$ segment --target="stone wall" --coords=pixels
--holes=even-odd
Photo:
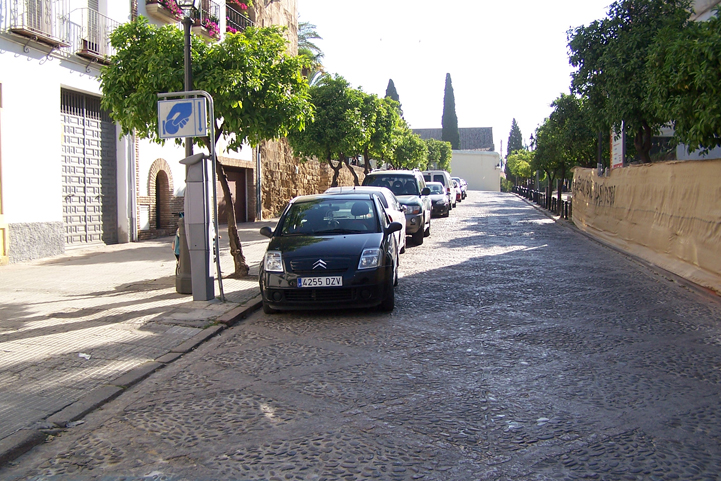
[[[321,193],[330,187],[333,175],[333,171],[326,162],[321,163],[315,160],[303,162],[294,157],[286,139],[280,141],[263,143],[260,148],[261,156],[263,219],[276,218],[290,199],[297,196]],[[341,171],[338,182],[342,186],[354,186],[354,178],[345,165]],[[361,183],[364,177],[363,169],[353,166]]]
[[[693,282],[721,293],[721,183],[721,160],[664,162],[631,166],[612,170],[609,176],[599,176],[595,169],[574,168],[573,193],[573,221],[576,226],[602,240]]]
[[[298,47],[298,38],[297,40],[298,26],[297,0],[254,0],[254,5],[249,13],[256,26],[262,27],[274,25],[279,25],[287,28],[286,37],[290,44],[288,51],[293,55],[297,55]]]

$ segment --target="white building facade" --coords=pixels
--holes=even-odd
[[[166,0],[0,0],[0,264],[24,261],[63,253],[68,248],[99,243],[119,243],[174,233],[183,202],[185,168],[178,163],[184,156],[184,149],[169,142],[162,146],[128,136],[119,138],[119,128],[100,106],[99,72],[113,53],[108,35],[119,25],[142,15],[156,25],[179,24],[181,18],[168,7]],[[223,152],[219,145],[219,153],[228,170],[231,186],[235,191],[239,221],[253,220],[255,206],[252,152],[246,147],[239,154]],[[198,25],[193,31],[211,41],[208,30],[199,25],[208,19],[218,22],[221,37],[226,30],[246,28],[256,15],[252,9],[240,13],[230,1],[199,0]],[[290,5],[295,19],[295,0],[284,0],[283,5]]]

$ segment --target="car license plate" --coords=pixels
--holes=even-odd
[[[331,287],[342,286],[342,276],[333,276],[331,277],[305,277],[297,279],[297,285],[299,288],[326,287]]]

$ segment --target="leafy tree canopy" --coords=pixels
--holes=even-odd
[[[589,100],[593,114],[594,128],[608,131],[611,126],[619,131],[623,120],[626,129],[634,135],[634,144],[642,162],[650,162],[651,136],[671,119],[654,107],[650,94],[650,75],[647,59],[659,33],[669,29],[675,31],[682,29],[689,17],[689,0],[617,0],[610,7],[607,17],[593,22],[588,26],[581,26],[568,32],[571,65],[577,69],[572,75],[572,90]]]
[[[427,168],[430,169],[430,168],[444,170],[450,172],[450,166],[452,154],[452,149],[449,142],[441,141],[434,139],[424,139],[428,150],[428,157]]]
[[[416,134],[403,122],[396,132],[395,148],[389,163],[396,169],[419,169],[423,170],[426,168],[428,159],[428,150],[425,142]]]
[[[228,150],[239,150],[244,140],[255,146],[261,141],[280,137],[303,128],[312,115],[307,83],[301,74],[303,59],[287,55],[285,38],[278,27],[255,28],[251,27],[240,33],[227,33],[223,41],[207,45],[196,37],[192,36],[192,68],[194,89],[207,91],[213,96],[215,109],[217,138],[223,135],[228,139]],[[134,130],[140,137],[163,143],[158,137],[157,112],[158,93],[184,91],[184,48],[183,31],[172,25],[160,27],[149,24],[145,18],[140,17],[136,20],[119,26],[111,35],[111,43],[117,52],[111,59],[111,64],[102,69],[100,78],[103,94],[102,105],[120,125],[124,135]]]
[[[652,48],[649,59],[651,94],[657,114],[661,118],[673,119],[676,140],[687,145],[690,152],[699,148],[706,150],[721,145],[721,53],[721,19],[718,11],[708,22],[691,22],[682,30],[667,29],[660,34]]]
[[[511,174],[515,177],[526,179],[531,177],[532,171],[531,165],[534,157],[534,152],[523,149],[517,150],[513,153],[507,156],[507,164]]]

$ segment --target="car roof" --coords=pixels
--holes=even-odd
[[[326,190],[324,194],[351,194],[357,192],[362,193],[381,192],[387,195],[387,194],[394,195],[392,191],[386,187],[378,186],[342,186],[338,187],[332,187]]]
[[[444,187],[442,183],[438,182],[426,182],[426,186],[437,185],[437,186]]]
[[[377,171],[371,172],[366,176],[374,176],[391,175],[400,176],[398,175],[405,176],[411,176],[415,177],[420,171],[400,170],[384,170],[382,171]]]
[[[316,201],[327,199],[332,199],[336,200],[340,198],[341,199],[354,200],[367,200],[372,199],[372,193],[340,193],[336,194],[332,193],[330,194],[325,194],[305,195],[296,197],[289,202],[292,203],[298,203]]]

